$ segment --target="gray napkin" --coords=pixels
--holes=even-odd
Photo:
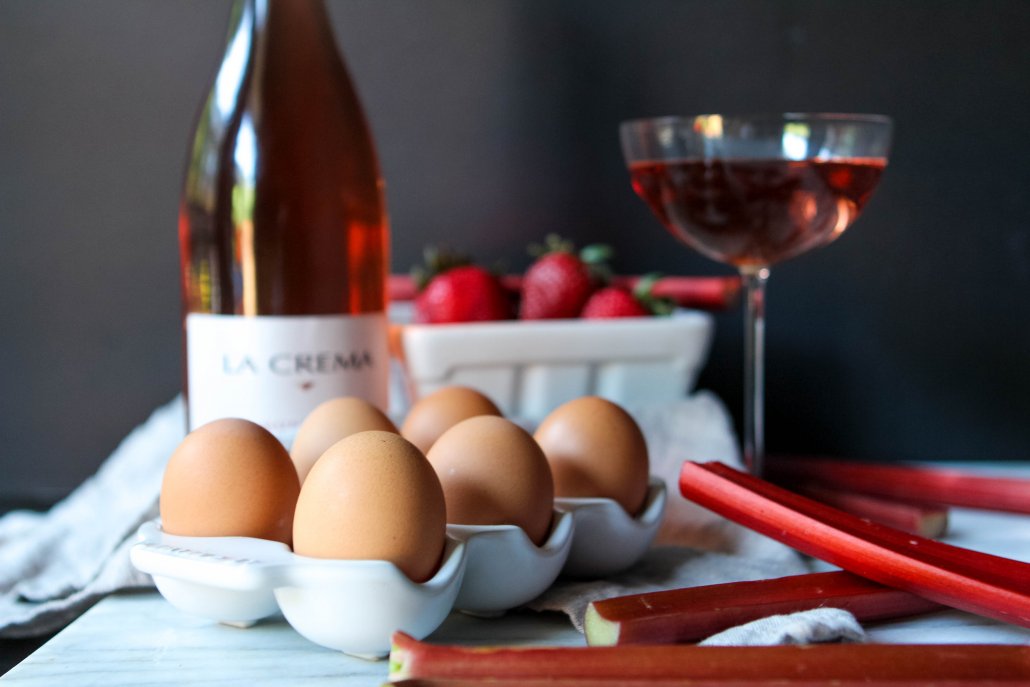
[[[866,634],[854,616],[846,610],[834,608],[818,608],[786,615],[775,615],[760,619],[723,631],[700,642],[701,646],[765,646],[787,644],[791,645],[833,642],[866,642]]]
[[[139,524],[155,517],[165,461],[184,436],[184,405],[179,397],[158,409],[126,437],[95,474],[47,513],[16,511],[0,518],[0,637],[22,637],[46,633],[62,626],[101,596],[115,590],[151,585],[149,577],[134,570],[127,553]]]

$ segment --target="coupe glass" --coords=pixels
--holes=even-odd
[[[678,116],[627,121],[620,126],[621,144],[635,191],[676,238],[708,257],[738,268],[745,286],[745,401],[743,443],[745,464],[752,473],[761,475],[764,461],[764,369],[765,289],[771,265],[832,241],[856,220],[878,183],[886,166],[892,131],[891,119],[877,115],[791,113],[743,116],[718,115]]]

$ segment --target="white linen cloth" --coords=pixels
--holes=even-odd
[[[161,478],[168,457],[184,436],[184,406],[180,396],[158,409],[127,436],[93,476],[47,513],[15,511],[0,519],[0,636],[15,637],[42,634],[62,626],[101,596],[120,589],[151,586],[150,578],[134,569],[127,556],[139,524],[156,517]],[[595,582],[561,581],[529,607],[565,611],[579,629],[583,612],[589,600],[646,590],[782,576],[807,571],[806,561],[789,548],[732,523],[677,496],[678,469],[684,460],[717,460],[741,466],[730,418],[718,397],[703,390],[679,402],[627,408],[639,421],[648,442],[652,473],[665,479],[669,490],[668,508],[657,545],[638,566],[619,576]],[[814,641],[854,638],[854,620],[840,617],[808,619],[806,614],[796,614],[757,633],[767,642],[788,641],[782,637],[809,638]],[[756,642],[754,630],[735,641]],[[794,628],[784,635],[785,622]]]
[[[775,615],[749,622],[714,635],[698,643],[703,646],[764,646],[786,644],[794,645],[827,642],[864,642],[867,638],[863,629],[851,613],[842,609],[824,607],[786,615]]]
[[[139,524],[157,516],[157,501],[165,463],[185,434],[185,410],[181,396],[155,410],[145,422],[128,434],[96,473],[46,513],[15,511],[0,519],[0,636],[15,637],[42,634],[62,626],[102,595],[121,589],[151,585],[149,577],[135,570],[129,562],[128,552]]]

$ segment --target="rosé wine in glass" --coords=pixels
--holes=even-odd
[[[744,116],[708,115],[646,119],[624,122],[620,130],[623,151],[634,189],[672,235],[708,257],[738,268],[746,286],[744,457],[750,472],[761,474],[764,460],[764,305],[769,266],[835,240],[854,222],[874,192],[886,167],[892,127],[891,119],[877,115],[823,114],[790,114]]]

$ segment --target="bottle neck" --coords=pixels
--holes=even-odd
[[[243,31],[258,35],[269,33],[286,36],[302,37],[324,44],[327,38],[332,45],[331,23],[324,0],[236,0],[231,13],[229,44]]]
[[[327,75],[338,81],[348,78],[335,42],[327,9],[323,0],[237,0],[239,22],[233,40],[239,40],[243,34],[249,35],[251,69],[254,89],[261,93],[274,84],[274,92],[264,93],[268,97],[287,101],[330,86],[311,83]]]

